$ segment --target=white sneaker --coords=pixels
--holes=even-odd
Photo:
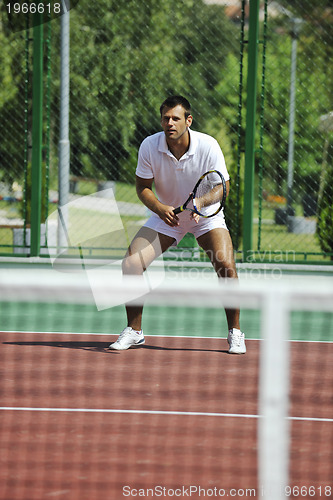
[[[246,352],[245,339],[245,335],[238,329],[234,328],[230,330],[229,329],[228,337],[229,349],[229,353],[234,354],[245,354]]]
[[[124,350],[128,349],[132,346],[139,345],[143,345],[145,342],[144,336],[142,330],[139,333],[130,327],[126,327],[121,333],[118,338],[117,341],[109,345],[110,349],[120,350]]]

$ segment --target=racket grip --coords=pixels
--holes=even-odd
[[[182,207],[177,207],[179,208],[175,208],[173,211],[175,215],[176,215],[182,212]]]

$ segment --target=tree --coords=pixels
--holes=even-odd
[[[225,18],[222,7],[208,6],[201,1],[186,0],[182,2],[161,0],[145,0],[144,5],[136,0],[101,1],[96,4],[83,0],[71,13],[71,128],[72,170],[78,174],[133,182],[138,148],[143,138],[160,129],[158,112],[161,101],[170,93],[183,93],[191,100],[195,113],[195,127],[201,128],[215,110],[219,97],[214,87],[219,77],[220,69],[239,31]]]
[[[0,153],[1,162],[0,165],[0,179],[10,186],[14,180],[19,178],[23,174],[24,158],[24,122],[25,116],[24,112],[25,104],[25,34],[21,32],[12,34],[3,25],[3,29],[0,33],[0,64],[1,68],[0,79],[0,118],[1,130]]]

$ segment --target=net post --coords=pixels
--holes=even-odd
[[[289,456],[289,423],[288,419],[289,403],[289,345],[288,298],[283,290],[279,292],[271,292],[263,299],[262,322],[262,340],[260,349],[259,404],[258,434],[259,488],[260,495],[263,499],[276,500],[281,500],[285,498],[285,488],[288,484]]]

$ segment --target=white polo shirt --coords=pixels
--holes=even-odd
[[[146,179],[154,179],[155,188],[157,197],[162,203],[176,207],[182,205],[186,200],[193,189],[199,177],[207,171],[213,169],[220,171],[224,177],[226,181],[230,179],[226,166],[224,157],[220,147],[216,140],[212,137],[206,134],[200,132],[189,130],[190,136],[190,145],[188,150],[178,161],[173,155],[168,148],[165,135],[163,131],[147,137],[142,143],[139,150],[137,167],[136,172],[136,176]]]

